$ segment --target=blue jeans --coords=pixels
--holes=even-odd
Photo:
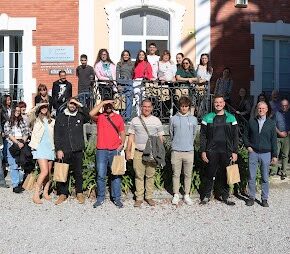
[[[5,184],[6,186],[6,182],[5,180],[3,167],[2,162],[3,157],[2,153],[2,149],[0,149],[0,185],[4,186]]]
[[[256,179],[257,167],[260,166],[260,170],[262,179],[262,188],[261,199],[263,200],[267,200],[269,195],[269,168],[271,160],[271,154],[270,152],[266,153],[257,153],[253,151],[249,153],[249,177],[248,182],[249,196],[251,199],[255,199],[256,191]]]
[[[117,150],[105,150],[97,149],[96,154],[96,158],[97,180],[97,200],[100,201],[104,201],[105,198],[106,184],[107,169],[109,168],[111,172],[111,167],[114,155],[117,155]],[[119,176],[111,175],[111,196],[114,202],[115,201],[120,201],[121,197],[121,176]]]
[[[9,150],[9,148],[13,145],[9,143],[8,144],[7,155],[8,165],[9,163],[10,175],[13,189],[14,188],[16,187],[22,182],[23,178],[23,173],[20,171],[21,169],[17,164],[15,160],[15,158],[13,158]]]
[[[121,85],[122,85],[123,90],[122,90],[121,94],[125,96],[126,102],[126,106],[125,110],[122,110],[121,114],[122,116],[125,120],[127,122],[131,120],[132,109],[133,97],[133,81],[131,80],[124,80],[120,79],[116,82]]]
[[[90,92],[82,92],[78,97],[80,102],[86,107],[90,109],[91,108],[90,105],[91,107],[90,103],[91,105],[90,100]],[[93,104],[92,106],[94,106]]]

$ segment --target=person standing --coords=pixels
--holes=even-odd
[[[135,149],[133,161],[133,166],[135,173],[135,177],[136,193],[135,191],[136,200],[133,207],[139,207],[142,205],[144,197],[144,177],[146,177],[145,188],[145,199],[147,203],[151,206],[155,206],[155,201],[153,200],[154,182],[154,178],[156,167],[156,163],[142,161],[142,156],[145,149],[148,138],[149,138],[146,130],[143,125],[144,123],[150,135],[150,136],[154,136],[159,138],[162,143],[164,133],[162,125],[160,119],[152,115],[153,106],[151,101],[148,99],[143,99],[141,106],[141,113],[140,117],[134,117],[131,122],[131,124],[128,131],[129,135],[128,142],[126,150],[126,159],[128,160],[132,159],[132,155],[131,151],[133,142],[134,142],[136,147]]]
[[[95,208],[101,206],[104,202],[105,198],[107,169],[111,167],[113,160],[114,156],[118,154],[123,149],[126,137],[124,122],[122,118],[119,114],[114,113],[113,108],[114,100],[104,100],[99,104],[94,107],[90,112],[90,116],[95,120],[97,127],[96,161],[97,177],[97,199],[93,206]],[[117,175],[111,175],[111,195],[113,202],[118,208],[122,208],[123,204],[121,200],[121,176]],[[98,112],[103,108],[103,114]]]
[[[137,53],[136,59],[133,70],[133,88],[135,103],[136,110],[138,117],[140,114],[140,102],[142,101],[142,97],[144,97],[144,90],[145,90],[143,81],[146,80],[154,80],[152,72],[152,68],[150,63],[148,61],[147,56],[145,51],[141,50]]]
[[[12,155],[9,148],[14,145],[15,149],[19,150],[23,149],[24,145],[28,138],[29,133],[29,129],[27,125],[23,120],[21,114],[21,110],[19,106],[16,106],[14,110],[12,111],[10,119],[5,123],[4,128],[4,132],[8,142],[7,153],[7,157],[10,170],[10,175],[14,194],[15,193],[20,193],[23,191],[21,185],[23,178],[23,173],[20,168],[16,162],[16,159]]]
[[[156,44],[152,42],[152,43],[149,44],[148,53],[147,57],[148,61],[150,64],[152,68],[152,73],[154,81],[155,80],[159,77],[157,77],[158,69],[158,62],[160,58],[156,53],[158,49],[157,48]]]
[[[78,94],[81,94],[80,98],[80,102],[87,107],[91,106],[90,105],[90,91],[91,85],[95,80],[95,72],[93,67],[87,64],[87,55],[83,54],[80,57],[81,66],[80,64],[76,69],[76,75],[78,78]]]
[[[215,111],[207,114],[202,119],[200,135],[200,144],[201,158],[207,165],[205,173],[204,186],[203,190],[201,192],[201,204],[203,205],[208,203],[210,199],[211,193],[214,183],[216,186],[215,196],[218,198],[222,197],[223,202],[228,205],[235,205],[235,203],[229,200],[229,186],[227,183],[226,167],[230,164],[230,161],[237,162],[238,142],[238,128],[236,118],[225,110],[225,101],[223,95],[216,95],[214,99],[214,107]]]
[[[271,94],[271,101],[270,99],[269,103],[271,107],[271,112],[270,116],[272,117],[276,112],[280,110],[280,104],[279,93],[278,91],[274,89]]]
[[[231,77],[231,71],[229,67],[225,67],[222,74],[222,77],[218,78],[218,79],[216,82],[216,84],[214,92],[215,95],[223,95],[226,103],[232,104],[231,103],[231,99],[233,84],[233,80]]]
[[[129,51],[127,50],[123,50],[125,51],[122,51],[120,60],[117,64],[116,71],[116,76],[118,85],[118,89],[121,94],[125,96],[125,102],[126,106],[125,110],[122,110],[121,113],[127,123],[131,120],[132,109],[133,97],[133,79],[132,81],[134,64],[131,60],[131,55]]]
[[[116,92],[115,82],[116,78],[116,66],[111,59],[109,53],[107,49],[100,49],[98,53],[97,58],[94,65],[94,69],[98,80],[98,85],[99,91],[101,98],[102,99],[106,97],[112,97],[114,92]]]
[[[53,101],[52,97],[48,94],[48,90],[46,85],[44,84],[39,84],[37,91],[37,95],[35,97],[35,104],[34,106],[42,101],[48,101],[49,105],[49,112],[51,112],[52,114]]]
[[[197,118],[190,114],[191,100],[187,97],[181,97],[179,100],[179,112],[170,119],[170,134],[172,142],[171,162],[173,171],[173,191],[174,195],[172,201],[172,205],[177,205],[179,202],[180,176],[182,168],[184,172],[184,200],[187,205],[192,205],[192,201],[190,197],[190,193],[192,178],[192,171],[194,160],[194,143],[196,132],[197,124]]]
[[[84,107],[76,98],[69,98],[66,109],[56,117],[54,132],[54,139],[56,154],[58,160],[63,160],[64,163],[70,164],[70,169],[73,173],[75,181],[75,186],[77,197],[78,202],[82,205],[85,201],[82,186],[83,183],[82,168],[83,151],[85,146],[84,142],[83,125],[90,120],[88,109]],[[64,183],[58,183],[58,192],[59,196],[55,204],[58,205],[65,201],[68,195],[68,180]]]
[[[42,204],[40,197],[40,192],[42,188],[42,185],[44,185],[43,196],[47,201],[51,199],[48,193],[50,184],[49,177],[55,157],[54,144],[54,130],[55,120],[51,118],[49,110],[49,103],[46,101],[40,101],[29,113],[30,121],[33,127],[32,129],[31,140],[29,144],[32,150],[33,159],[37,160],[40,170],[35,186],[35,191],[32,199],[34,203],[38,204]]]
[[[282,181],[286,178],[286,171],[288,163],[289,155],[289,146],[290,140],[289,136],[290,132],[290,118],[289,103],[287,99],[283,99],[280,104],[281,106],[280,110],[276,112],[275,117],[276,126],[277,138],[277,155],[279,155],[281,151],[282,166],[278,171],[278,165],[275,165],[275,169],[278,175],[280,175]]]
[[[246,202],[246,206],[250,206],[254,205],[255,198],[256,194],[256,178],[257,168],[259,165],[262,179],[262,191],[261,195],[262,203],[261,203],[263,207],[269,207],[268,201],[269,191],[269,169],[270,163],[275,164],[277,163],[277,138],[275,122],[269,117],[268,112],[268,105],[264,102],[259,102],[257,105],[257,117],[250,119],[248,125],[244,133],[244,144],[248,151],[249,157],[249,171],[248,186],[249,198]]]
[[[52,91],[53,107],[58,115],[60,108],[64,103],[68,101],[68,99],[72,97],[72,85],[66,78],[66,73],[64,70],[60,70],[62,71],[59,71],[59,80],[58,80],[53,83]]]

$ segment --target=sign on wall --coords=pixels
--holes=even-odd
[[[41,62],[74,62],[74,46],[41,46],[40,48]]]

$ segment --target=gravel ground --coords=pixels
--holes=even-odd
[[[87,200],[85,205],[78,205],[75,199],[71,199],[59,206],[47,201],[42,205],[34,205],[31,200],[31,192],[26,192],[20,195],[13,194],[11,189],[0,189],[0,253],[146,253],[272,253],[289,253],[290,245],[290,190],[288,185],[288,189],[271,189],[270,208],[263,208],[257,203],[252,207],[246,207],[244,201],[233,197],[232,200],[236,201],[236,206],[229,207],[217,201],[211,201],[207,206],[199,206],[197,196],[194,200],[194,205],[190,207],[182,203],[177,207],[172,206],[169,199],[157,199],[158,204],[154,209],[145,204],[140,208],[133,208],[133,203],[131,199],[124,202],[126,208],[118,209],[108,200],[101,208],[96,209],[92,208],[93,201]]]

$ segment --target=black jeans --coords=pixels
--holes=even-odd
[[[225,153],[207,152],[207,157],[209,161],[209,162],[205,171],[203,187],[203,189],[201,193],[201,200],[205,197],[210,198],[212,189],[213,189],[213,185],[215,184],[215,196],[218,197],[222,196],[223,201],[224,200],[228,199],[229,195],[229,186],[227,183],[227,179],[226,168],[229,164],[231,155],[228,154],[230,153]]]
[[[82,193],[83,191],[82,187],[83,181],[82,171],[82,167],[83,151],[76,151],[78,152],[74,152],[64,153],[64,157],[63,162],[66,163],[70,164],[69,169],[69,173],[68,177],[67,182],[63,183],[59,182],[57,184],[58,192],[59,196],[61,194],[68,195],[68,185],[70,176],[73,175],[75,180],[75,185],[76,193]]]

